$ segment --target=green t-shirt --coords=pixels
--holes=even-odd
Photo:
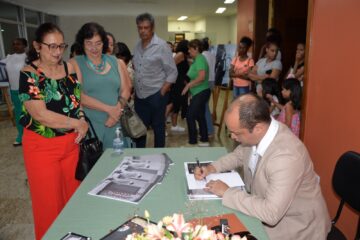
[[[199,84],[191,88],[190,87],[190,92],[192,96],[193,96],[209,88],[208,80],[209,76],[209,69],[208,64],[206,59],[202,54],[198,54],[191,65],[187,74],[190,79],[190,82],[197,78],[199,70],[205,70],[205,80],[203,81]]]

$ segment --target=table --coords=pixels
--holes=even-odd
[[[176,213],[183,213],[186,220],[207,216],[211,216],[228,213],[235,213],[254,236],[261,240],[268,238],[264,229],[261,223],[258,219],[247,216],[237,211],[225,207],[221,204],[221,200],[195,201],[189,201],[186,194],[186,183],[184,167],[184,162],[193,161],[197,158],[201,161],[213,161],[227,153],[225,148],[215,147],[207,148],[162,148],[126,149],[123,155],[118,155],[114,154],[112,149],[107,149],[89,174],[69,201],[63,210],[47,232],[43,239],[48,240],[54,240],[59,239],[68,232],[73,232],[85,235],[95,239],[99,239],[134,215],[143,216],[146,209],[150,212],[150,219],[156,222],[162,219],[162,217]],[[173,160],[174,164],[170,168],[162,183],[153,188],[138,204],[127,203],[88,195],[88,192],[110,173],[121,161],[124,156],[140,155],[154,153],[166,153]]]

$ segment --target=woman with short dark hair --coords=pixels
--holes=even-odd
[[[99,138],[103,143],[104,148],[111,148],[115,135],[115,131],[124,106],[130,96],[129,80],[125,76],[126,67],[122,66],[122,62],[114,56],[106,54],[108,47],[108,40],[107,35],[103,27],[96,23],[91,22],[83,25],[78,32],[76,36],[76,40],[81,46],[83,54],[72,59],[71,62],[75,67],[79,79],[82,83],[82,90],[81,94],[84,111],[91,121]]]
[[[201,54],[203,49],[201,41],[197,39],[189,41],[189,55],[193,58],[193,62],[191,65],[187,74],[190,80],[185,86],[182,92],[182,95],[185,95],[189,90],[191,98],[187,116],[186,118],[188,127],[189,141],[189,145],[194,145],[198,143],[198,136],[197,132],[196,121],[198,122],[200,134],[200,141],[198,146],[209,146],[209,141],[208,136],[207,125],[205,117],[205,110],[206,104],[210,96],[210,91],[208,81],[209,73],[209,69],[207,61],[205,57]]]

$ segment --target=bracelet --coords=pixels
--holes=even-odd
[[[121,105],[122,104],[124,106],[125,106],[127,101],[124,97],[120,96],[118,98],[118,103],[119,101]]]
[[[83,118],[85,118],[86,114],[85,113],[83,110],[79,110],[78,113],[78,119]]]

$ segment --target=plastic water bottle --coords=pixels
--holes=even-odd
[[[116,136],[113,141],[113,146],[114,152],[118,154],[122,154],[123,153],[124,143],[122,134],[121,129],[121,127],[117,127],[115,131]]]

